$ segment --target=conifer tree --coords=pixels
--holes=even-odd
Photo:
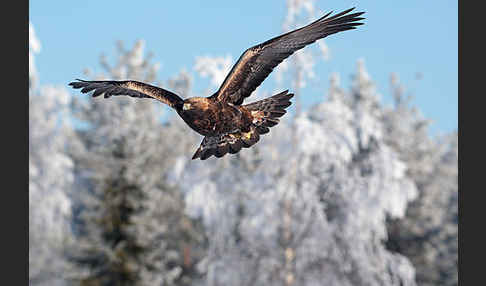
[[[70,197],[74,180],[73,167],[73,162],[68,153],[69,145],[74,144],[76,140],[72,133],[72,127],[68,120],[63,120],[69,113],[70,96],[65,87],[46,85],[39,86],[38,72],[35,66],[34,55],[40,52],[40,42],[35,35],[33,25],[29,23],[29,285],[65,285],[63,273],[69,269],[70,265],[66,259],[64,254],[69,245],[71,238],[70,222],[71,218],[71,202]]]
[[[179,132],[169,124],[162,124],[162,104],[150,99],[134,99],[127,97],[115,97],[110,99],[98,98],[79,99],[74,106],[74,115],[87,126],[77,132],[83,144],[73,151],[79,184],[78,197],[74,200],[79,214],[76,218],[77,246],[71,253],[71,258],[79,266],[70,278],[82,285],[188,285],[197,274],[194,268],[198,258],[202,254],[194,244],[199,245],[205,240],[195,228],[195,222],[184,215],[182,198],[178,191],[165,183],[165,175],[174,162],[181,142],[174,141],[178,136],[166,136]],[[150,63],[150,54],[147,58],[143,52],[143,41],[138,41],[132,50],[125,50],[122,43],[118,44],[119,51],[117,64],[111,67],[103,56],[100,62],[111,79],[133,79],[151,83],[155,82],[158,65]],[[105,78],[100,75],[95,78]]]
[[[419,197],[408,205],[406,216],[400,219],[390,219],[388,223],[389,227],[389,238],[387,243],[389,248],[408,257],[413,263],[417,270],[416,278],[419,285],[458,285],[457,263],[458,263],[458,159],[457,131],[434,138],[428,129],[430,121],[424,118],[417,109],[411,106],[411,97],[405,95],[407,89],[400,83],[397,74],[391,74],[391,87],[394,100],[394,108],[386,110],[383,121],[386,125],[386,142],[399,153],[400,157],[408,166],[407,174],[414,180],[419,192]]]
[[[384,244],[387,235],[385,222],[386,216],[403,217],[408,202],[416,197],[417,191],[414,184],[406,175],[406,166],[384,141],[380,107],[374,85],[361,60],[349,93],[334,85],[333,90],[341,93],[331,95],[334,100],[321,103],[296,118],[294,126],[284,119],[261,140],[257,150],[242,150],[238,158],[229,156],[218,159],[211,158],[203,162],[180,162],[184,170],[177,179],[186,194],[187,213],[203,220],[209,245],[207,257],[203,266],[206,272],[206,285],[415,285],[413,265],[404,256],[388,251]],[[297,139],[292,146],[292,136],[295,132]]]

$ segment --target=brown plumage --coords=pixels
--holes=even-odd
[[[258,142],[261,135],[269,132],[269,128],[279,124],[279,118],[285,114],[293,94],[285,91],[268,98],[253,103],[242,105],[243,101],[258,87],[277,65],[296,51],[327,36],[341,31],[350,30],[363,23],[357,21],[365,19],[358,17],[365,12],[348,14],[354,7],[330,17],[331,12],[310,24],[274,38],[250,48],[243,53],[223,82],[218,91],[209,97],[194,97],[183,100],[175,94],[167,90],[137,81],[90,81],[78,80],[69,84],[74,88],[81,88],[82,94],[93,91],[93,97],[103,94],[105,98],[115,95],[125,95],[142,98],[154,98],[166,104],[175,109],[181,118],[194,130],[205,137],[192,158],[204,160],[212,156],[221,157],[228,153],[237,153],[243,148],[247,148]]]

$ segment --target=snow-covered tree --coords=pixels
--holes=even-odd
[[[65,88],[48,85],[37,87],[37,73],[34,63],[32,53],[39,53],[40,43],[36,36],[33,26],[29,23],[29,131],[29,285],[64,285],[63,273],[69,266],[63,255],[70,239],[70,229],[71,205],[69,194],[74,180],[73,175],[73,163],[67,152],[68,143],[73,142],[72,130],[68,120],[63,120],[69,112],[70,96]]]
[[[386,111],[383,122],[386,126],[386,141],[399,153],[400,157],[408,166],[408,175],[413,179],[419,190],[419,197],[409,205],[405,218],[389,221],[389,248],[406,256],[412,261],[417,270],[417,281],[419,285],[458,285],[458,277],[458,156],[457,133],[455,132],[436,138],[431,137],[428,130],[429,120],[425,119],[416,109],[410,106],[411,96],[405,96],[405,87],[400,83],[397,75],[392,73],[391,84],[395,106]]]
[[[398,154],[384,142],[381,112],[376,92],[362,61],[360,61],[351,92],[346,92],[334,85],[330,92],[341,91],[329,97],[335,99],[320,104],[297,118],[293,128],[285,118],[257,143],[259,148],[244,149],[238,155],[193,162],[180,159],[177,164],[183,170],[172,176],[173,182],[179,184],[186,194],[187,211],[192,217],[201,218],[204,223],[209,245],[207,258],[198,265],[206,274],[206,285],[414,285],[414,267],[405,257],[388,251],[383,243],[387,240],[386,217],[403,217],[408,202],[416,197],[417,193],[414,183],[406,176],[406,165],[398,158]],[[294,132],[298,140],[292,143]]]
[[[210,77],[210,82],[212,87],[218,88],[223,82],[225,78],[230,71],[234,63],[232,58],[229,54],[224,57],[198,56],[195,59],[194,70],[203,78]]]
[[[184,146],[183,142],[176,141],[180,132],[170,124],[161,123],[162,104],[152,99],[136,99],[121,96],[108,99],[100,98],[81,99],[75,102],[74,116],[88,127],[77,130],[83,144],[73,151],[79,183],[78,196],[75,201],[79,214],[76,218],[77,246],[71,254],[74,261],[81,266],[72,273],[72,279],[84,285],[188,285],[193,277],[197,276],[194,266],[202,252],[192,245],[204,240],[191,220],[183,213],[184,205],[179,192],[165,184],[165,175]],[[111,67],[103,56],[100,62],[111,79],[133,79],[151,83],[156,80],[157,64],[152,64],[144,54],[143,41],[138,41],[132,50],[125,50],[120,41],[118,62]],[[106,76],[99,75],[100,80]]]

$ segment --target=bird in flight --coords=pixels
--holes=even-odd
[[[209,97],[195,97],[184,99],[172,92],[155,86],[133,80],[117,81],[87,81],[78,79],[68,84],[76,89],[82,88],[80,92],[85,93],[93,91],[92,96],[97,97],[104,93],[104,98],[119,95],[123,95],[140,98],[149,98],[156,99],[168,105],[175,110],[184,121],[194,130],[205,137],[191,159],[205,160],[213,155],[219,158],[228,153],[237,153],[243,148],[248,148],[259,141],[260,135],[268,133],[269,128],[279,124],[279,118],[286,113],[286,108],[290,106],[293,95],[287,90],[262,100],[248,104],[242,105],[245,98],[249,97],[278,64],[295,52],[316,41],[325,37],[342,31],[354,29],[363,22],[357,22],[366,18],[359,17],[365,12],[348,14],[355,8],[351,8],[340,13],[330,16],[332,12],[305,26],[276,37],[248,49],[242,54],[217,91]]]

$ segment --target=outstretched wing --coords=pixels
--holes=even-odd
[[[105,99],[111,96],[123,95],[140,98],[154,98],[168,105],[173,108],[183,104],[183,100],[177,95],[167,90],[137,81],[88,81],[77,79],[77,81],[69,83],[69,85],[76,89],[82,88],[80,92],[86,93],[94,91],[92,95],[94,98],[103,94]]]
[[[328,18],[331,12],[312,23],[306,26],[276,37],[246,50],[239,59],[225,79],[218,92],[213,95],[218,101],[224,101],[239,105],[243,103],[244,98],[248,97],[263,81],[272,71],[277,65],[296,51],[320,39],[332,34],[347,30],[355,29],[355,26],[364,24],[357,21],[365,19],[358,17],[365,12],[347,14],[355,8],[352,8]]]

